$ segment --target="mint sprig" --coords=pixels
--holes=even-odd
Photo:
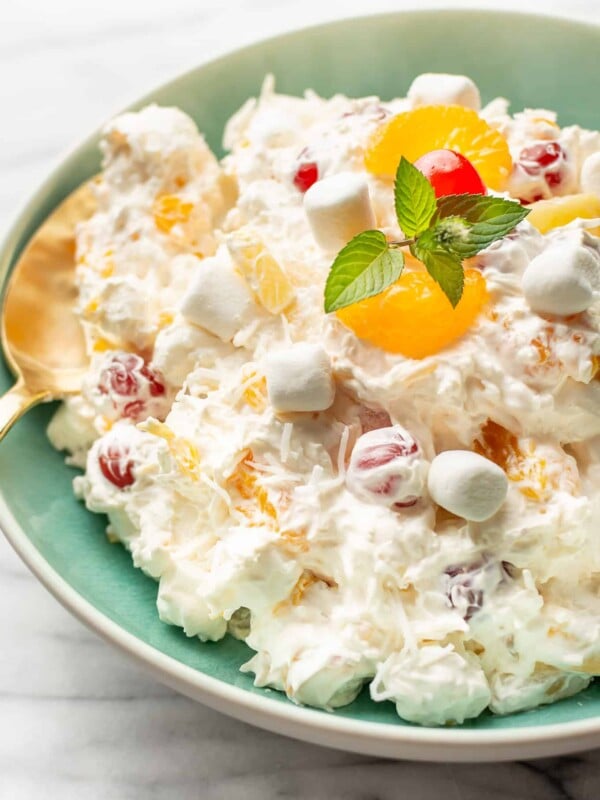
[[[464,271],[460,257],[449,251],[441,248],[433,249],[416,245],[410,248],[416,257],[423,262],[428,272],[441,287],[448,298],[453,307],[456,307],[462,296],[464,285]]]
[[[418,236],[427,230],[437,209],[435,193],[428,179],[406,159],[402,157],[397,169],[394,186],[395,204],[396,213],[400,227],[405,235],[411,237]]]
[[[402,156],[397,170],[394,187],[395,209],[400,227],[407,238],[399,242],[388,242],[381,231],[371,230],[358,234],[340,252],[333,262],[325,287],[325,312],[333,312],[382,292],[399,278],[404,265],[404,257],[400,248],[408,246],[412,254],[422,262],[429,273],[442,289],[452,306],[456,307],[462,296],[464,281],[463,259],[473,256],[512,231],[530,212],[518,202],[492,196],[465,194],[446,196],[436,199],[433,188],[423,174]]]
[[[438,199],[435,226],[443,225],[447,219],[461,219],[469,228],[469,236],[462,242],[452,243],[453,250],[464,258],[473,256],[497,240],[502,238],[512,231],[517,224],[530,212],[517,202],[490,196],[462,194],[445,196]]]
[[[371,230],[362,233],[352,239],[338,254],[331,268],[325,287],[325,312],[332,312],[382,292],[385,288],[398,279],[404,266],[404,254],[399,250],[390,248],[385,236],[381,231]]]

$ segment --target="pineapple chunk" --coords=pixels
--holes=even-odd
[[[294,292],[291,282],[279,264],[273,257],[257,234],[253,231],[243,227],[230,235],[227,241],[228,248],[236,265],[248,282],[255,296],[260,303],[269,313],[278,314],[284,311],[294,300]]]
[[[578,218],[587,219],[600,218],[600,196],[592,193],[582,193],[560,197],[556,197],[548,200],[541,200],[531,204],[527,220],[543,234],[555,228],[566,225]],[[596,235],[597,228],[590,231]]]

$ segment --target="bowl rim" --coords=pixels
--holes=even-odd
[[[175,690],[223,713],[251,724],[315,744],[390,758],[448,761],[497,761],[563,754],[600,745],[600,716],[588,719],[494,730],[405,726],[350,718],[276,700],[224,682],[185,664],[144,642],[105,615],[75,590],[45,559],[16,520],[0,488],[0,528],[16,553],[47,590],[75,617],[158,679]],[[314,31],[359,23],[363,20],[435,15],[438,21],[440,16],[513,17],[550,20],[577,29],[600,28],[600,19],[587,22],[566,17],[560,13],[518,11],[459,6],[453,8],[423,7],[371,14],[364,13],[275,33],[245,45],[221,51],[218,56],[202,60],[192,68],[176,75],[128,105],[125,110],[151,101],[154,94],[165,91],[184,78],[205,67],[215,66],[231,57],[276,41]],[[101,126],[57,158],[47,177],[22,205],[0,246],[0,292],[4,288],[10,272],[6,267],[12,256],[15,245],[36,205],[45,198],[59,173],[72,156],[85,149],[97,139]]]

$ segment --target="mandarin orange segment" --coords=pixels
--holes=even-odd
[[[466,269],[463,296],[454,310],[438,285],[425,270],[404,272],[398,281],[378,295],[359,302],[338,311],[337,317],[359,337],[387,351],[418,359],[435,354],[462,336],[471,326],[488,299],[485,280],[478,269]]]
[[[578,476],[571,462],[563,453],[545,451],[546,455],[538,453],[539,448],[535,440],[530,438],[520,438],[489,418],[482,429],[479,437],[474,443],[474,450],[493,461],[505,471],[509,480],[518,484],[519,491],[530,500],[547,502],[555,491],[566,488],[573,493],[577,493]]]
[[[321,583],[330,588],[337,588],[338,584],[332,578],[318,574],[309,569],[304,569],[292,590],[288,598],[278,603],[273,610],[274,614],[278,614],[289,610],[290,604],[296,606],[302,604],[305,596],[309,589],[314,585]]]
[[[512,161],[506,139],[496,130],[490,127],[475,111],[461,106],[424,106],[399,114],[384,124],[373,133],[365,154],[365,163],[368,170],[375,174],[393,176],[402,155],[412,163],[425,154],[433,150],[446,149],[455,151],[466,157],[477,170],[487,187],[496,190],[503,188],[512,168]]]
[[[177,224],[185,224],[189,219],[194,207],[193,203],[185,201],[175,195],[162,195],[155,200],[153,207],[153,214],[156,227],[162,232],[168,234]]]
[[[535,202],[527,207],[531,210],[526,220],[544,234],[555,228],[564,226],[578,218],[585,219],[591,219],[600,218],[600,197],[592,193],[579,193]]]

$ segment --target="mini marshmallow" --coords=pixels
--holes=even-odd
[[[472,451],[454,450],[440,453],[432,461],[428,476],[428,488],[430,496],[438,505],[454,514],[467,520],[480,522],[492,517],[500,508],[506,497],[508,489],[507,477],[503,470],[490,460]]]
[[[227,249],[223,245],[215,256],[199,260],[192,256],[199,263],[194,267],[196,275],[182,301],[180,308],[182,314],[187,321],[203,328],[224,341],[230,341],[237,332],[251,322],[259,310],[243,277],[235,269]]]
[[[600,195],[600,152],[596,152],[586,158],[581,168],[580,181],[581,191],[587,193],[595,193]]]
[[[374,228],[376,223],[370,200],[367,183],[361,175],[349,172],[342,172],[315,182],[304,195],[304,208],[315,239],[321,248],[328,252],[338,251],[343,247],[355,236],[365,230]]]
[[[308,412],[325,410],[332,405],[335,395],[335,387],[329,357],[320,344],[299,343],[272,352],[263,360],[269,400],[276,412]]]
[[[409,88],[407,96],[413,107],[428,105],[460,105],[477,111],[481,110],[481,101],[479,89],[471,79],[462,75],[439,73],[425,73],[416,77]]]
[[[532,310],[538,313],[566,316],[584,311],[592,305],[600,296],[600,259],[590,247],[586,247],[574,240],[558,240],[531,261],[522,277],[522,290]]]

